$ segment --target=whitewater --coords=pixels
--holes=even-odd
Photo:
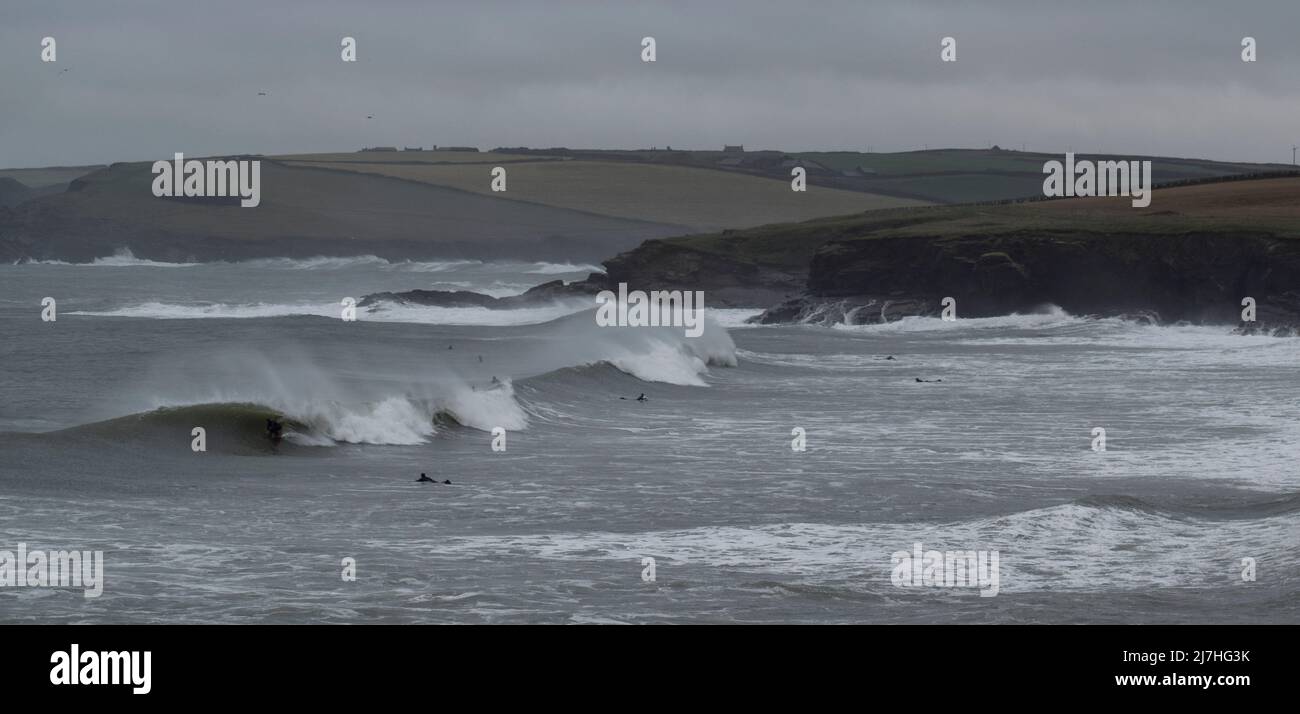
[[[0,597],[0,622],[904,622],[1300,622],[1300,402],[1300,340],[1230,335],[1226,328],[1088,318],[1047,307],[1033,314],[947,322],[922,317],[871,325],[752,326],[753,310],[710,310],[704,335],[687,339],[680,329],[601,329],[581,300],[503,312],[377,304],[348,323],[338,318],[342,298],[420,288],[516,294],[547,279],[583,279],[594,266],[464,261],[405,263],[366,257],[195,264],[142,262],[124,251],[88,264],[36,263],[0,266],[0,540],[47,550],[104,550],[106,587],[101,598],[37,588]],[[938,549],[999,550],[1001,593],[894,587],[889,555],[916,542]],[[276,446],[264,437],[265,418],[283,419],[288,437]],[[39,320],[45,296],[58,299],[58,321]],[[339,577],[343,558],[355,559],[360,577],[353,583]],[[646,556],[657,559],[656,582],[640,578]],[[1106,429],[1107,449],[1093,450],[1095,427]],[[1255,561],[1256,580],[1242,580],[1243,559]],[[806,434],[806,451],[791,450],[796,428]],[[420,472],[452,484],[416,484]],[[206,450],[191,447],[201,426]]]

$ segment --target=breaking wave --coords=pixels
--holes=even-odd
[[[88,263],[77,263],[59,260],[40,260],[24,259],[15,261],[14,265],[46,265],[50,266],[188,268],[206,266],[234,266],[264,270],[331,271],[368,267],[393,272],[434,273],[464,270],[482,273],[507,273],[525,275],[558,275],[603,272],[603,267],[588,264],[506,261],[486,261],[462,259],[434,260],[392,260],[373,255],[347,256],[318,256],[303,258],[284,257],[251,259],[242,261],[182,262],[158,261],[136,257],[130,248],[119,248],[111,256],[99,257]]]

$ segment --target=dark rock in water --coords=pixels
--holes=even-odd
[[[1242,322],[1233,330],[1234,334],[1242,335],[1257,336],[1290,337],[1300,336],[1300,325],[1289,324],[1285,325],[1273,325],[1257,322]]]
[[[796,295],[803,289],[803,275],[760,266],[658,240],[649,240],[637,248],[605,261],[606,273],[592,273],[586,279],[567,283],[557,280],[537,285],[521,295],[499,298],[463,291],[415,290],[397,293],[386,292],[367,295],[358,303],[363,307],[382,302],[459,307],[484,307],[492,309],[510,309],[548,304],[561,301],[592,298],[602,290],[617,290],[620,283],[626,284],[629,290],[703,290],[707,307],[764,307]]]
[[[558,279],[532,287],[519,296],[514,296],[524,301],[537,302],[543,302],[592,297],[605,287],[604,275],[597,273],[592,273],[587,279],[580,281],[566,282]],[[513,298],[501,298],[508,301]]]
[[[358,306],[369,306],[379,302],[392,302],[404,304],[432,305],[446,307],[484,307],[495,306],[496,298],[469,291],[414,290],[400,293],[384,292],[364,296]]]
[[[498,298],[469,291],[414,290],[402,292],[384,292],[365,295],[357,305],[365,307],[385,302],[446,307],[481,307],[491,309],[513,309],[548,304],[560,301],[591,298],[602,288],[597,286],[590,279],[566,283],[561,280],[555,280],[533,287],[521,295]]]
[[[653,239],[604,262],[607,273],[601,277],[599,289],[616,289],[619,283],[626,283],[630,290],[704,290],[706,305],[713,307],[765,307],[798,295],[804,288],[806,272],[801,265],[797,272],[761,264],[735,256],[699,249],[679,241]]]
[[[1257,302],[1258,322],[1241,324],[1237,331],[1247,334],[1287,334],[1300,329],[1300,241],[1275,238],[1265,234],[1223,233],[1151,235],[1080,233],[1060,235],[1012,235],[945,237],[909,236],[830,240],[813,255],[806,294],[771,308],[751,321],[759,323],[861,324],[891,321],[909,315],[938,316],[943,297],[955,297],[958,319],[1036,312],[1050,303],[1074,315],[1119,316],[1156,324],[1181,322],[1233,325],[1240,321],[1243,297],[1253,297]]]

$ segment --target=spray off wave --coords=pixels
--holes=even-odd
[[[243,404],[262,418],[281,418],[287,423],[286,440],[294,445],[323,446],[338,444],[414,445],[428,442],[443,429],[460,427],[489,432],[498,427],[512,432],[529,428],[528,412],[516,397],[514,378],[537,379],[561,370],[606,364],[643,381],[705,387],[709,366],[736,366],[735,345],[724,329],[708,320],[700,337],[687,338],[680,328],[621,328],[597,326],[592,309],[538,325],[519,327],[518,340],[493,340],[495,370],[503,370],[490,381],[471,359],[469,369],[442,358],[441,343],[418,345],[407,352],[358,352],[352,365],[322,359],[293,347],[230,348],[216,353],[176,354],[158,362],[111,411],[118,420],[159,414],[158,410],[211,409]],[[599,377],[592,372],[576,390],[578,397],[601,390]],[[258,422],[247,410],[238,412],[241,435]],[[225,415],[216,418],[225,427],[234,428]]]
[[[515,432],[528,428],[528,416],[515,400],[513,388],[508,379],[490,389],[477,390],[467,385],[448,385],[445,392],[424,398],[413,394],[395,395],[368,401],[276,396],[240,400],[232,395],[249,393],[233,389],[212,400],[155,399],[156,409],[73,429],[77,431],[109,435],[123,441],[149,438],[160,428],[185,427],[199,423],[207,430],[216,451],[225,440],[216,435],[235,434],[234,444],[247,449],[265,441],[264,419],[274,418],[285,423],[284,440],[298,446],[333,446],[337,444],[412,445],[426,443],[442,429],[461,426],[489,432],[499,426]]]
[[[735,345],[727,331],[704,312],[703,332],[697,337],[685,337],[682,327],[637,327],[601,326],[596,323],[596,310],[589,309],[559,319],[545,325],[553,343],[564,346],[552,369],[606,363],[641,380],[689,386],[708,386],[704,379],[709,366],[737,366]]]

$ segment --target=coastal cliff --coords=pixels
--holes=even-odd
[[[1300,326],[1300,176],[1159,189],[1149,209],[1133,209],[1126,199],[1080,199],[1026,203],[893,209],[800,223],[648,241],[605,262],[606,272],[569,284],[551,283],[486,306],[502,308],[592,294],[624,283],[638,290],[703,290],[710,307],[765,307],[756,323],[858,324],[940,314],[943,297],[955,298],[957,317],[979,317],[1034,311],[1052,304],[1076,315],[1131,316],[1163,323],[1183,321],[1237,326],[1240,331],[1288,334]],[[414,291],[382,298],[433,304],[482,304],[482,298]],[[1244,298],[1255,300],[1256,321],[1241,322]]]
[[[1256,300],[1257,320],[1250,329],[1292,328],[1300,324],[1300,241],[1259,233],[1193,233],[1165,235],[1078,232],[1072,233],[897,237],[836,241],[823,245],[812,259],[806,294],[763,313],[761,322],[876,322],[911,315],[938,315],[942,298],[953,297],[959,317],[982,317],[1032,311],[1050,303],[1076,315],[1140,315],[1161,323],[1185,321],[1213,324],[1238,324],[1244,297]]]

